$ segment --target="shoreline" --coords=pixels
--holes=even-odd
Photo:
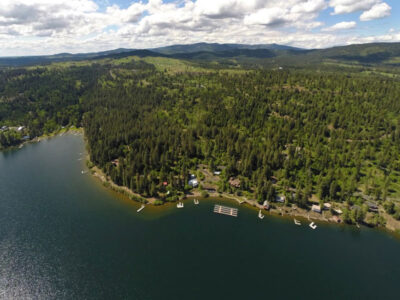
[[[174,202],[161,203],[155,201],[160,200],[154,197],[150,198],[146,198],[130,190],[129,188],[115,184],[104,172],[91,162],[87,149],[87,145],[84,128],[80,127],[70,127],[61,129],[52,133],[43,135],[22,143],[22,144],[1,151],[5,151],[19,149],[28,144],[34,144],[53,137],[61,136],[64,134],[72,134],[76,133],[82,135],[84,141],[86,153],[85,160],[85,164],[92,176],[97,179],[105,187],[128,198],[129,200],[148,205],[161,207]],[[238,196],[226,193],[210,192],[207,198],[228,200],[247,207],[255,209],[259,209],[265,214],[278,217],[291,218],[298,218],[304,221],[315,221],[323,223],[342,225],[348,225],[353,227],[359,227],[359,224],[349,224],[335,221],[327,212],[323,210],[320,214],[309,210],[300,208],[293,204],[289,206],[273,203],[273,207],[267,210],[255,200],[250,200],[243,196]],[[387,221],[386,226],[370,226],[366,223],[360,224],[366,227],[373,228],[387,232],[396,236],[400,236],[400,226],[390,226]],[[192,200],[196,198],[202,198],[200,189],[195,189],[178,201]],[[391,223],[400,224],[400,222],[391,220]],[[384,213],[386,219],[392,217]]]
[[[340,222],[335,221],[331,216],[325,216],[329,213],[323,210],[320,214],[306,209],[300,208],[295,205],[290,206],[290,207],[282,205],[265,210],[264,207],[255,200],[248,199],[243,196],[239,197],[231,194],[214,192],[208,192],[209,196],[207,197],[212,201],[222,200],[233,201],[241,206],[262,211],[264,215],[268,215],[276,217],[287,218],[298,218],[305,223],[305,221],[340,225],[345,225],[353,227],[361,228],[360,225],[370,228],[381,230],[398,237],[400,236],[400,229],[394,227],[370,226],[366,223],[358,224],[349,224],[342,221]],[[92,165],[91,169],[88,165],[89,172],[94,178],[98,179],[103,186],[113,191],[123,195],[136,202],[142,204],[161,207],[168,204],[174,204],[174,202],[166,202],[162,204],[154,204],[159,199],[153,198],[146,198],[130,190],[129,188],[115,184],[107,175],[90,161],[88,152],[86,158],[87,164]],[[198,198],[202,198],[201,193],[197,188],[178,201],[184,202]]]

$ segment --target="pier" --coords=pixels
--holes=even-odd
[[[214,213],[217,213],[226,215],[230,216],[237,217],[238,213],[238,209],[236,208],[234,208],[223,206],[216,204],[214,207]]]

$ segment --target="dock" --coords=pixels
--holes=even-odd
[[[137,211],[137,213],[138,213],[145,208],[145,205],[144,204],[142,205],[141,206]]]
[[[238,213],[238,209],[237,208],[233,208],[220,205],[216,204],[214,207],[214,213],[217,213],[226,215],[230,216],[237,217]]]

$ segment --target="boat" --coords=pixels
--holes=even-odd
[[[177,204],[177,208],[183,208],[184,206],[183,202],[178,202]]]
[[[194,204],[197,205],[199,204],[199,200],[198,199],[194,199]]]
[[[89,171],[83,171],[82,169],[81,174],[85,174]]]
[[[296,219],[294,219],[294,221],[295,225],[300,226],[301,226],[301,222]]]
[[[259,214],[258,215],[259,219],[263,219],[265,216],[263,215],[261,210],[259,210]]]
[[[310,228],[315,229],[317,228],[317,225],[313,222],[309,224]]]
[[[137,211],[137,213],[138,213],[145,208],[145,205],[144,204],[142,205],[141,206]]]

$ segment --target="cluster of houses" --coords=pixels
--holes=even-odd
[[[13,130],[20,132],[25,128],[24,126],[10,127],[4,125],[4,127],[3,125],[0,129],[0,131],[4,131]]]

